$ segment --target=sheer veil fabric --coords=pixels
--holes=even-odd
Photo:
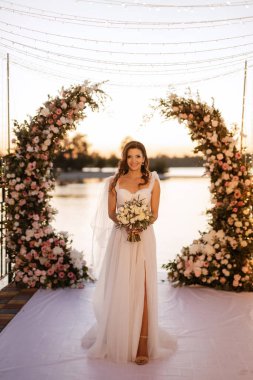
[[[166,358],[175,350],[176,342],[174,338],[170,336],[168,332],[160,329],[158,325],[157,273],[156,254],[156,244],[154,232],[152,225],[141,233],[141,241],[133,243],[127,241],[127,232],[123,229],[118,229],[114,225],[106,230],[111,231],[106,247],[101,270],[94,294],[94,309],[96,322],[82,338],[82,346],[88,349],[87,353],[89,358],[106,358],[118,362],[124,363],[135,360],[139,342],[142,320],[144,302],[145,280],[146,274],[146,288],[148,308],[148,351],[150,359]],[[134,197],[139,196],[150,204],[151,196],[155,180],[159,180],[157,173],[152,171],[151,179],[148,187],[143,188],[133,193],[116,185],[117,199],[117,207]]]

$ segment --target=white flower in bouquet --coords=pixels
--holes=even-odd
[[[132,242],[137,242],[141,240],[139,233],[147,228],[151,223],[152,219],[152,215],[150,211],[149,207],[145,201],[139,198],[139,195],[138,198],[134,198],[130,201],[126,201],[123,205],[118,208],[117,212],[116,217],[118,221],[118,226],[127,228],[128,234],[127,241]]]

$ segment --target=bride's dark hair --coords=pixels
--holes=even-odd
[[[114,189],[119,178],[123,175],[128,173],[129,169],[127,162],[128,151],[131,149],[138,149],[141,151],[144,158],[144,162],[141,167],[141,170],[142,174],[141,178],[144,182],[143,183],[139,183],[138,186],[142,186],[147,184],[148,183],[150,178],[149,163],[145,147],[141,142],[135,141],[131,141],[127,143],[123,149],[122,153],[122,157],[120,161],[119,160],[118,170],[112,182],[110,187],[110,191]]]

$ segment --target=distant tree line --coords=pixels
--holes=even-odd
[[[83,168],[94,167],[102,168],[107,167],[117,167],[120,158],[113,154],[109,157],[105,157],[96,152],[91,152],[90,146],[85,135],[77,133],[73,138],[66,137],[62,143],[61,149],[58,154],[54,162],[55,168],[65,172],[70,171],[81,171]],[[169,167],[199,167],[203,166],[203,158],[199,156],[170,157],[164,154],[163,155],[159,155],[150,158],[150,169],[155,170],[159,173],[166,173]],[[131,140],[131,137],[127,136],[121,143],[121,149],[125,144],[125,143]],[[249,159],[250,155],[246,158]]]

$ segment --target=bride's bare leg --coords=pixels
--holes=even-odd
[[[148,356],[148,350],[147,346],[148,340],[148,313],[147,302],[146,283],[146,275],[145,275],[144,294],[144,304],[142,322],[141,331],[140,335],[139,344],[137,352],[137,357],[140,356]]]

